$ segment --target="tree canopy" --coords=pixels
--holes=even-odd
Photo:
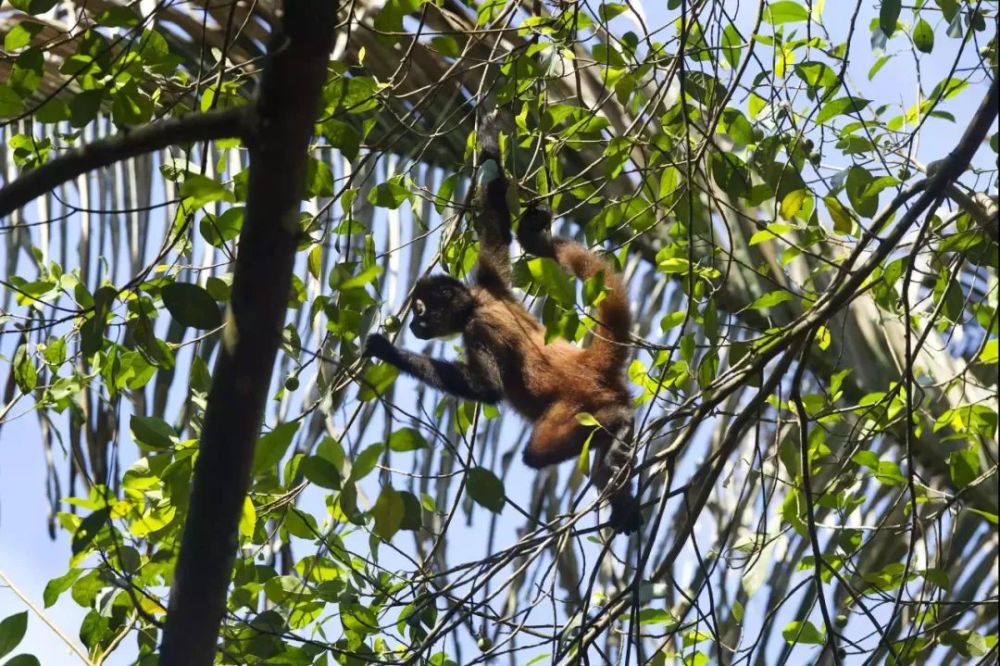
[[[825,2],[821,0],[506,3],[489,0],[210,3],[14,0],[0,11],[1,230],[0,353],[8,376],[0,404],[2,442],[29,442],[0,460],[8,478],[26,456],[45,458],[46,496],[14,497],[0,485],[0,503],[47,502],[49,532],[65,559],[37,600],[0,572],[18,611],[0,619],[0,659],[13,666],[36,664],[45,647],[23,639],[29,624],[45,623],[80,663],[195,664],[755,663],[944,662],[997,659],[998,522],[998,2],[965,0]],[[500,116],[503,160],[519,202],[543,202],[558,215],[557,230],[613,257],[628,279],[635,320],[628,377],[635,405],[635,467],[646,519],[638,535],[615,537],[582,460],[536,474],[519,460],[529,429],[509,408],[456,400],[361,357],[364,338],[377,331],[444,358],[462,355],[456,340],[421,343],[405,332],[410,287],[430,270],[467,278],[480,251],[470,212],[478,116],[494,108]],[[550,337],[586,344],[604,287],[514,250],[515,283]],[[82,608],[79,627],[56,626],[45,610],[57,604]],[[27,540],[16,547],[30,553],[53,546]]]

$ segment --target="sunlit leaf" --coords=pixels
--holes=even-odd
[[[786,625],[781,634],[789,644],[823,644],[826,639],[824,634],[820,631],[809,621],[794,621]]]
[[[934,35],[933,30],[927,21],[921,18],[917,22],[913,29],[912,36],[915,47],[920,51],[926,53],[931,53],[934,46]]]

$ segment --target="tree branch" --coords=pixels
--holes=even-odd
[[[245,220],[240,236],[230,303],[207,402],[188,509],[175,570],[159,663],[163,666],[210,666],[214,659],[238,542],[238,523],[250,485],[254,449],[264,415],[275,360],[287,314],[296,250],[301,236],[300,209],[305,190],[308,149],[326,78],[338,7],[336,0],[286,0],[281,24],[272,36],[256,106],[257,131],[248,141],[250,162]]]
[[[172,145],[223,138],[242,137],[245,129],[245,119],[248,107],[236,107],[223,110],[189,115],[158,121],[70,151],[24,174],[0,190],[0,219],[8,215],[59,185],[80,175],[125,159],[160,150]]]

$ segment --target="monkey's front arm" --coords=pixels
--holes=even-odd
[[[364,356],[375,357],[396,367],[401,371],[436,389],[442,390],[461,398],[492,404],[500,402],[504,396],[498,372],[491,372],[490,367],[477,364],[483,370],[475,369],[466,363],[445,361],[395,347],[388,339],[379,334],[372,334],[365,342]]]

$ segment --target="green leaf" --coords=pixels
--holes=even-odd
[[[139,24],[141,19],[140,15],[131,8],[123,6],[111,6],[101,11],[96,18],[97,23],[105,27],[131,27]]]
[[[876,214],[878,205],[878,195],[872,196],[867,194],[869,186],[873,184],[873,177],[867,170],[860,166],[852,166],[848,171],[845,188],[848,197],[854,210],[863,217],[870,218]]]
[[[782,634],[787,643],[794,644],[823,644],[826,640],[824,634],[820,631],[809,621],[792,621],[783,630]]]
[[[8,118],[20,115],[24,109],[23,102],[20,96],[9,85],[0,85],[0,117]]]
[[[64,121],[69,120],[71,116],[69,107],[67,103],[60,99],[50,98],[40,105],[35,114],[35,119],[39,122],[45,124],[52,124]],[[0,115],[2,115],[2,110],[0,110]]]
[[[189,210],[197,210],[212,202],[223,201],[233,203],[236,197],[218,181],[198,174],[188,174],[180,188],[180,195],[185,199],[184,204]]]
[[[965,510],[981,516],[987,520],[987,521],[995,526],[1000,524],[1000,516],[984,511],[970,508],[966,508]]]
[[[377,95],[382,86],[371,76],[353,76],[346,78],[342,78],[337,83],[327,86],[328,101],[337,110],[355,114],[363,113],[378,107],[379,103]]]
[[[551,657],[551,653],[543,653],[531,659],[530,661],[526,662],[525,666],[534,666],[541,663],[546,661]]]
[[[968,658],[977,657],[981,657],[987,654],[990,648],[985,638],[981,635],[975,632],[968,630],[950,630],[942,633],[939,642],[943,645],[952,647],[962,656]]]
[[[671,626],[676,625],[677,621],[675,617],[667,610],[655,608],[645,608],[640,611],[639,616],[639,625],[666,625]]]
[[[448,57],[456,58],[461,55],[461,49],[457,40],[449,35],[439,35],[434,37],[430,40],[431,46],[431,50],[435,51],[440,55]]]
[[[950,478],[959,489],[966,487],[976,479],[981,473],[979,450],[977,445],[972,444],[962,449],[953,451],[948,458]]]
[[[722,130],[739,145],[748,145],[754,143],[754,137],[753,128],[743,113],[736,109],[731,108],[727,108],[723,113],[722,117],[724,126]]]
[[[205,214],[199,225],[199,229],[202,236],[208,243],[215,247],[220,248],[224,246],[226,242],[235,239],[239,234],[242,228],[244,217],[244,207],[231,207],[219,215]]]
[[[222,316],[217,303],[205,289],[195,284],[176,282],[163,286],[161,293],[164,305],[178,323],[188,327],[204,330],[208,330],[216,328],[222,324]]]
[[[95,511],[82,520],[73,535],[71,547],[73,555],[78,555],[84,552],[94,540],[97,536],[108,524],[110,517],[110,509],[106,508],[102,508]]]
[[[405,505],[401,495],[390,486],[384,486],[381,491],[377,500],[370,512],[374,519],[373,532],[385,541],[389,541],[395,533],[399,530],[405,515]]]
[[[404,17],[415,10],[420,5],[413,0],[388,0],[376,14],[374,20],[374,28],[380,32],[400,32],[404,31],[403,22]],[[392,43],[397,40],[399,36],[389,35],[383,35],[379,38],[388,43]]]
[[[136,446],[145,451],[161,451],[171,448],[175,443],[177,436],[176,431],[162,419],[154,416],[147,416],[131,415],[129,424],[131,434]]]
[[[356,482],[364,478],[375,469],[385,448],[382,444],[373,444],[360,452],[356,457],[351,468],[350,477],[350,482]]]
[[[402,203],[408,199],[410,193],[408,188],[402,184],[402,176],[397,175],[390,178],[387,182],[379,184],[368,193],[368,202],[376,206],[391,209],[397,209]]]
[[[300,425],[298,420],[278,425],[269,432],[258,439],[255,446],[252,472],[254,476],[272,468],[281,461]]]
[[[316,455],[307,456],[301,461],[299,469],[303,476],[312,483],[320,487],[333,490],[341,489],[342,479],[339,471],[333,463],[323,457]]]
[[[404,507],[404,516],[399,529],[412,531],[419,530],[422,526],[422,509],[420,501],[414,494],[407,491],[399,491],[399,494],[403,501]]]
[[[555,260],[548,258],[533,258],[526,263],[533,280],[544,287],[547,293],[551,295],[560,305],[571,306],[575,303],[575,288],[567,273],[563,270]]]
[[[998,350],[998,339],[994,338],[986,342],[978,357],[978,362],[987,365],[996,365],[1000,359],[1000,350]]]
[[[297,537],[311,540],[315,539],[319,531],[318,524],[314,516],[293,506],[285,515],[284,526],[290,534]]]
[[[767,22],[773,25],[779,25],[787,23],[806,21],[809,17],[806,7],[799,3],[789,0],[770,3],[765,11],[764,17]]]
[[[31,355],[27,344],[20,344],[16,350],[12,362],[15,382],[22,393],[26,394],[31,392],[35,388],[37,381],[37,373],[33,359]]]
[[[307,163],[306,188],[306,198],[325,197],[333,197],[335,193],[333,173],[329,165],[322,161],[309,157]]]
[[[863,98],[853,97],[842,97],[830,101],[823,105],[816,118],[816,124],[822,124],[835,117],[840,115],[860,112],[869,104],[869,100]]]
[[[150,120],[154,111],[152,100],[134,83],[125,86],[112,95],[112,116],[115,123],[121,126],[134,126],[144,124]]]
[[[871,68],[869,69],[867,77],[870,82],[880,70],[891,58],[891,56],[881,56]]]
[[[434,201],[435,207],[438,213],[442,213],[446,207],[454,205],[453,197],[459,180],[458,173],[453,173],[443,179],[436,193]]]
[[[875,472],[875,478],[881,483],[888,486],[894,486],[906,483],[907,479],[902,473],[898,465],[892,461],[879,461],[878,468]]]
[[[730,68],[735,68],[739,62],[740,52],[744,46],[743,40],[741,39],[735,26],[731,23],[727,23],[723,31],[722,40],[722,54]]]
[[[58,599],[61,594],[70,588],[83,573],[82,569],[71,568],[68,572],[59,577],[50,580],[46,585],[43,592],[43,601],[46,608],[51,607]]]
[[[327,139],[331,146],[341,151],[348,159],[353,160],[356,158],[359,152],[361,137],[355,128],[347,123],[334,119],[330,119],[323,122],[320,133]]]
[[[57,4],[58,0],[10,0],[11,6],[24,12],[34,15],[38,15],[47,12]]]
[[[28,615],[26,611],[9,616],[0,622],[0,657],[10,653],[22,640],[27,629]]]
[[[829,328],[825,326],[819,326],[816,330],[815,341],[820,350],[827,350],[830,346],[832,342],[832,335]]]
[[[92,298],[92,310],[80,330],[81,344],[81,350],[84,355],[89,356],[99,351],[103,347],[105,329],[108,317],[117,294],[115,288],[106,285],[99,288]]]
[[[951,583],[948,573],[938,568],[929,568],[922,571],[922,575],[927,581],[936,586],[945,590],[951,590]]]
[[[807,189],[798,189],[792,191],[785,195],[781,202],[780,211],[781,216],[787,220],[791,220],[802,208],[804,202],[809,193]]]
[[[403,452],[427,448],[428,444],[425,438],[416,429],[406,427],[395,431],[389,436],[388,445],[392,451]]]
[[[658,271],[668,274],[688,273],[690,268],[690,263],[687,259],[680,257],[668,257],[658,261],[657,265]]]
[[[345,629],[364,635],[372,634],[379,631],[379,622],[374,612],[370,609],[364,607],[356,603],[341,602],[340,607],[340,612],[341,620]]]
[[[920,51],[924,53],[931,53],[934,46],[934,35],[933,30],[927,21],[921,18],[914,27],[912,33],[912,37],[915,47]]]
[[[789,301],[794,299],[793,295],[787,291],[778,290],[767,293],[756,299],[752,304],[748,306],[749,309],[764,310],[774,307],[783,302]]]
[[[40,666],[40,662],[35,656],[28,654],[20,654],[13,657],[4,664],[4,666]]]
[[[833,221],[834,229],[837,233],[846,234],[850,234],[853,229],[853,218],[847,209],[833,196],[826,196],[823,200]]]
[[[607,23],[617,16],[627,11],[628,7],[626,5],[618,3],[607,3],[599,5],[598,12],[599,16],[603,22]]]
[[[361,387],[359,391],[359,399],[362,401],[370,401],[383,394],[393,382],[398,375],[398,370],[392,365],[385,363],[378,363],[369,366],[365,371],[361,383]]]
[[[891,37],[895,31],[901,8],[901,0],[883,0],[880,10],[879,21],[879,25],[882,31],[887,37]]]
[[[505,503],[505,497],[503,483],[490,471],[482,467],[476,467],[468,470],[466,489],[469,496],[477,503],[495,513],[500,513]]]
[[[245,497],[238,525],[239,534],[248,538],[253,536],[256,523],[256,512],[252,500],[249,495]]]
[[[969,87],[969,81],[952,76],[947,77],[949,78],[941,79],[927,97],[929,99],[934,99],[940,96],[943,99],[951,99]]]
[[[40,32],[43,27],[43,25],[34,21],[26,21],[22,20],[14,25],[4,37],[4,48],[8,51],[13,51],[19,49],[28,45],[36,34]]]
[[[827,87],[835,85],[838,81],[838,77],[835,71],[828,65],[819,61],[806,61],[795,66],[795,71],[798,76],[812,88]]]
[[[596,429],[590,432],[584,441],[583,446],[577,460],[577,469],[582,475],[587,476],[589,475],[590,461],[589,448],[596,431]]]
[[[76,95],[69,104],[70,114],[70,124],[74,127],[79,128],[84,126],[93,120],[99,111],[104,97],[104,91],[102,89],[84,91]]]

